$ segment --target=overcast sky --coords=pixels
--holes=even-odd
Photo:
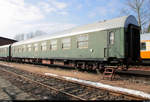
[[[77,26],[87,24],[98,21],[110,19],[120,16],[120,9],[125,6],[124,5],[124,1],[126,0],[0,0],[0,36],[6,37],[9,38],[13,38],[15,34],[32,32],[37,30],[41,30],[49,33],[58,31],[71,28]]]

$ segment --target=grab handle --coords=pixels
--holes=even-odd
[[[106,56],[107,52],[107,48],[104,48],[104,57],[107,57],[107,54]]]

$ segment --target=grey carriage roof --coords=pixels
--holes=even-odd
[[[53,39],[61,37],[65,37],[73,35],[81,34],[91,32],[99,31],[109,29],[123,27],[127,28],[129,24],[139,25],[138,24],[138,23],[135,17],[131,15],[129,16],[125,16],[109,20],[105,20],[100,22],[92,23],[94,24],[89,24],[82,26],[81,26],[67,30],[57,33],[53,34],[53,36],[51,35],[44,36],[40,37],[38,37],[31,39],[23,41],[17,42],[11,45],[14,46],[24,44],[32,43],[40,41],[45,40]]]
[[[150,40],[150,33],[145,33],[140,35],[142,41],[143,40]]]

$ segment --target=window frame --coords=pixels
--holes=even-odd
[[[82,49],[90,47],[89,46],[89,35],[87,34],[83,35],[79,35],[77,38],[77,48]],[[83,46],[79,45],[84,43],[88,43],[84,45],[87,45],[85,46],[81,45]],[[88,38],[83,39],[82,37],[86,37]],[[82,41],[81,39],[82,38]]]
[[[23,52],[26,52],[26,45],[23,45]]]
[[[27,45],[27,51],[30,52],[32,51],[32,47],[29,43],[29,45]]]
[[[114,31],[110,31],[108,36],[109,38],[109,45],[114,45],[115,43],[115,32]],[[113,33],[113,37],[112,35]]]
[[[20,46],[18,49],[19,54],[20,53],[22,53],[22,48]]]
[[[57,40],[51,40],[50,43],[50,50],[57,50],[58,44],[57,46],[58,42]],[[55,43],[54,44],[54,42],[55,42]]]
[[[33,48],[34,52],[38,52],[38,44],[36,42],[33,46]]]
[[[46,51],[47,49],[47,43],[46,42],[42,42],[41,45],[41,51]]]
[[[70,37],[68,38],[63,38],[61,41],[61,48],[64,50],[71,49],[71,38]],[[67,40],[68,40],[68,41],[67,42]],[[66,47],[66,45],[67,45],[67,46]],[[69,46],[68,47],[68,45],[69,45]]]

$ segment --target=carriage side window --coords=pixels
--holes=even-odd
[[[17,53],[19,53],[19,48],[17,48]]]
[[[4,53],[5,52],[3,47],[2,52]]]
[[[112,45],[114,44],[115,37],[115,33],[113,32],[109,32],[109,44]]]
[[[15,54],[15,50],[13,46],[12,50]]]
[[[4,48],[4,52],[6,52],[6,48]]]
[[[16,46],[15,48],[15,52],[16,54],[18,50]]]
[[[71,45],[71,39],[69,38],[64,38],[66,39],[62,39],[62,49],[70,49]]]
[[[17,52],[19,53],[19,48],[17,48]]]
[[[31,50],[31,45],[28,45],[27,48],[28,52],[32,51]]]
[[[46,51],[47,49],[46,42],[45,42],[41,44],[41,49],[42,51]]]
[[[4,47],[2,50],[3,54],[4,52]]]
[[[4,48],[4,51],[7,52],[7,48]]]
[[[24,47],[22,45],[21,52],[24,52]]]
[[[14,47],[14,53],[18,52],[17,51],[16,47]]]
[[[22,51],[22,48],[17,48],[19,49],[19,53],[23,52]]]
[[[15,46],[14,48],[14,53],[16,53],[16,49],[17,50]]]
[[[2,47],[1,49],[1,53],[3,53]]]
[[[3,49],[1,49],[1,53],[3,53]]]
[[[53,50],[57,50],[57,40],[52,40],[50,43],[50,49]]]
[[[141,50],[144,50],[145,52],[146,48],[146,44],[147,43],[143,42],[141,44]]]
[[[3,53],[2,49],[0,49],[0,52]]]
[[[18,53],[20,53],[20,48],[18,48]]]
[[[77,48],[88,48],[88,35],[82,35],[78,37],[77,42]]]
[[[16,53],[16,49],[17,48],[13,47],[14,51],[14,53]]]
[[[34,44],[34,47],[33,48],[36,53],[38,50],[38,44]]]
[[[26,50],[26,46],[24,45],[22,50],[23,50],[24,53]]]

